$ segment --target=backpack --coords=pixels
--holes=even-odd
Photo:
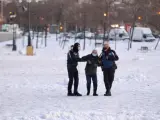
[[[103,52],[98,56],[99,60],[98,58],[99,66],[101,66],[103,70],[102,58]],[[118,68],[116,63],[117,62],[113,61],[113,68],[116,70]],[[115,55],[113,52],[111,53],[114,55]]]

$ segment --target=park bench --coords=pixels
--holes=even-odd
[[[141,51],[148,51],[150,49],[146,46],[141,46]]]

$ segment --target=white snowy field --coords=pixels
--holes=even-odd
[[[84,95],[81,97],[66,97],[68,79],[66,67],[66,58],[69,45],[73,44],[74,40],[70,40],[67,46],[65,46],[64,50],[59,46],[59,42],[55,41],[55,36],[51,35],[48,39],[48,45],[45,49],[43,46],[36,50],[36,56],[26,56],[22,54],[26,51],[22,46],[22,40],[17,41],[18,48],[17,52],[12,52],[11,49],[4,46],[12,41],[0,43],[0,120],[160,120],[160,48],[160,44],[156,52],[154,49],[156,42],[150,43],[133,43],[133,49],[127,52],[127,42],[117,42],[117,47],[116,51],[120,58],[120,59],[117,63],[118,67],[112,89],[112,97],[106,97],[102,95],[106,92],[105,91],[102,72],[100,68],[98,70],[98,97],[86,96],[86,81],[84,71],[85,63],[80,63],[78,67],[80,80],[79,87],[79,92]],[[90,53],[94,47],[94,41],[90,44],[90,40],[87,40],[86,51],[80,50],[80,56],[86,55]],[[149,46],[149,52],[142,52],[139,50],[142,46]],[[110,42],[113,49],[114,49],[114,42]],[[99,54],[102,48],[98,47]],[[83,45],[83,41],[81,41],[81,45]]]

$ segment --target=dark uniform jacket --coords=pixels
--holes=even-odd
[[[73,67],[77,67],[78,63],[79,60],[80,62],[79,54],[75,52],[72,50],[70,50],[67,55],[67,66],[68,68]]]

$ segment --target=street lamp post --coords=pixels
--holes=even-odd
[[[141,21],[143,18],[140,16],[136,17],[138,16],[134,16],[134,20],[132,26],[130,37],[130,41],[128,43],[128,50],[132,48],[133,37],[135,26],[137,20]]]
[[[16,33],[14,23],[13,25],[13,46],[12,51],[16,51],[17,50],[16,41]]]
[[[115,51],[117,47],[117,37],[119,25],[117,24],[113,25],[110,26],[114,28],[115,38]]]
[[[83,19],[84,25],[84,41],[83,50],[85,50],[86,37],[86,32],[85,34],[86,26],[86,13],[84,11],[84,21]]]
[[[120,26],[117,25],[115,28],[115,51],[117,47],[117,39],[118,29],[116,29]]]
[[[29,56],[33,56],[33,47],[31,41],[30,28],[31,23],[30,20],[30,16],[31,18],[30,13],[30,2],[32,1],[28,0],[28,39],[27,52],[26,54]]]
[[[3,3],[4,5],[3,1],[4,0],[1,0],[1,18],[3,21]]]
[[[3,21],[3,0],[1,0],[1,17]]]
[[[105,38],[106,26],[106,22],[105,24],[106,20],[105,18],[107,17],[107,13],[104,13],[104,30],[103,39],[103,43],[104,45]]]
[[[159,38],[155,47],[155,51],[156,50],[160,41],[160,36],[157,38]],[[159,17],[160,15],[160,11],[156,14],[158,14]]]
[[[9,16],[10,18],[11,25],[14,25],[12,27],[13,27],[13,44],[12,51],[16,51],[17,50],[16,41],[16,37],[15,33],[16,35],[15,27],[14,26],[15,26],[14,23],[14,19],[16,18],[16,14],[13,12],[8,13],[11,15]]]
[[[31,41],[30,28],[30,1],[28,1],[28,46],[33,46],[31,45]]]

